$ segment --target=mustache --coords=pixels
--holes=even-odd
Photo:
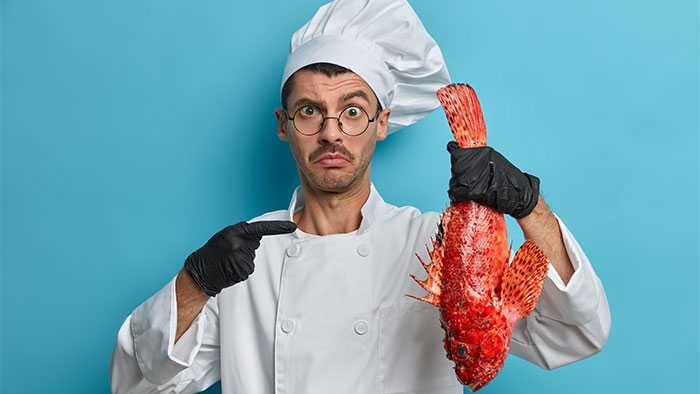
[[[350,161],[354,159],[353,155],[344,147],[342,145],[330,144],[325,144],[316,150],[309,156],[309,160],[312,162],[316,161],[321,155],[328,153],[338,153],[342,155]]]

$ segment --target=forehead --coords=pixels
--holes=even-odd
[[[368,84],[358,75],[353,72],[346,72],[330,77],[322,73],[305,70],[301,70],[294,74],[294,79],[292,89],[290,93],[290,103],[294,104],[297,99],[305,98],[321,102],[335,102],[340,100],[349,93],[360,91],[364,92],[372,105],[376,100],[374,93]]]

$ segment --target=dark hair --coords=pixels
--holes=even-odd
[[[320,62],[310,64],[303,67],[298,70],[289,77],[283,86],[281,93],[281,100],[282,108],[286,110],[287,109],[286,102],[293,88],[293,83],[296,73],[303,70],[307,70],[316,73],[321,73],[329,77],[333,77],[339,74],[350,72],[353,71],[349,69],[332,63]],[[381,112],[382,107],[378,100],[378,107]]]

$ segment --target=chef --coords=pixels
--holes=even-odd
[[[422,212],[413,206],[396,206],[384,200],[371,179],[371,161],[377,141],[417,121],[439,106],[435,92],[451,81],[441,51],[406,0],[337,0],[321,7],[293,36],[281,84],[281,107],[276,110],[278,138],[288,143],[298,169],[300,184],[294,191],[288,206],[223,228],[186,259],[180,272],[128,316],[120,327],[110,366],[113,393],[196,393],[221,380],[223,394],[407,393],[456,394],[463,391],[443,348],[438,308],[406,296],[425,294],[408,275],[426,276],[415,254],[427,259],[426,249],[437,230],[439,212]],[[561,219],[550,210],[540,194],[540,178],[521,171],[492,147],[461,148],[450,142],[451,176],[448,195],[452,201],[475,200],[516,218],[525,238],[534,240],[549,258],[548,272],[534,312],[516,324],[508,352],[545,369],[554,369],[598,353],[606,342],[611,322],[604,287],[577,241]]]

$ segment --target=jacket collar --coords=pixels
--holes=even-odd
[[[372,224],[382,213],[388,206],[376,189],[374,183],[370,182],[370,193],[368,198],[361,208],[362,217],[360,225],[356,234],[362,234],[369,229]],[[294,190],[288,209],[288,220],[293,221],[293,213],[295,212],[304,206],[304,198],[301,185],[299,185]],[[297,231],[292,234],[296,237],[300,237]]]

